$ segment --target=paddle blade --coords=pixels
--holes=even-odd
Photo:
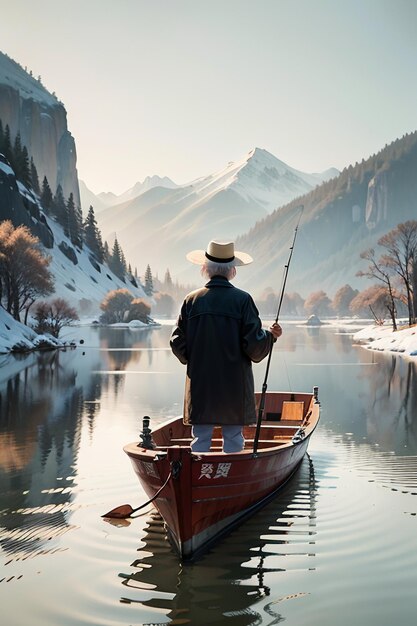
[[[103,517],[122,519],[128,518],[134,511],[134,509],[129,504],[126,504],[119,506],[111,510],[102,516]]]

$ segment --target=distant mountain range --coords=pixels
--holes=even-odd
[[[105,239],[112,240],[116,236],[132,266],[137,266],[140,274],[149,262],[154,272],[164,273],[167,267],[183,280],[192,278],[185,256],[190,249],[204,247],[211,238],[232,239],[246,232],[258,221],[266,217],[272,210],[313,189],[324,181],[339,174],[335,168],[319,174],[309,174],[295,170],[265,150],[255,148],[238,161],[229,163],[221,170],[182,186],[175,185],[170,179],[155,177],[146,179],[120,196],[124,201],[117,203],[114,194],[100,194],[94,198],[85,185],[80,186],[84,211],[87,203],[94,206],[100,228]],[[106,202],[109,206],[102,208]]]
[[[318,175],[297,172],[266,151],[254,149],[240,161],[230,163],[221,171],[193,182],[186,186],[173,189],[157,186],[131,200],[104,210],[99,215],[99,223],[105,237],[117,237],[130,261],[137,264],[140,273],[149,262],[154,271],[163,272],[168,267],[172,275],[182,282],[201,283],[198,272],[185,261],[185,253],[195,248],[204,248],[211,238],[235,239],[237,248],[253,255],[255,263],[239,271],[237,283],[257,295],[270,286],[278,291],[301,205],[304,209],[288,284],[288,290],[299,292],[304,298],[313,291],[325,290],[331,298],[338,288],[346,284],[361,290],[369,286],[369,282],[356,276],[357,272],[367,267],[360,257],[361,252],[371,247],[375,248],[379,238],[400,223],[417,217],[417,132],[413,132],[391,143],[367,159],[346,168],[340,173],[333,169]]]
[[[347,283],[361,290],[370,284],[356,276],[357,271],[365,268],[359,253],[370,247],[377,247],[378,238],[401,222],[417,218],[417,131],[388,144],[376,154],[339,172],[333,168],[317,175],[296,171],[265,150],[255,148],[238,161],[229,162],[223,169],[184,185],[178,185],[167,177],[150,176],[118,196],[110,192],[93,194],[84,183],[80,183],[80,196],[85,218],[90,204],[94,207],[97,220],[103,236],[111,244],[116,234],[127,261],[142,276],[149,263],[154,274],[162,277],[168,267],[173,279],[184,283],[201,284],[198,269],[185,260],[186,253],[195,248],[204,248],[210,239],[235,239],[237,248],[253,254],[254,263],[239,270],[236,284],[248,289],[257,297],[267,286],[279,290],[301,203],[304,207],[287,288],[304,296],[323,288],[332,297],[337,289]],[[78,204],[78,186],[75,143],[67,127],[65,107],[42,84],[6,55],[0,53],[0,120],[9,126],[13,138],[20,132],[22,142],[35,162],[41,180],[46,174],[53,193],[60,183],[66,199],[71,192]],[[70,254],[69,242],[60,228],[43,211],[38,197],[22,186],[7,163],[3,162],[0,173],[0,218],[28,225],[53,255],[52,267],[56,279],[57,295],[67,296],[74,304],[97,307],[106,291],[125,285],[103,266],[96,268],[94,260],[85,248]],[[139,286],[134,295],[144,295]]]

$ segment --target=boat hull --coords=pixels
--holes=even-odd
[[[305,429],[302,437],[293,437],[298,427],[273,424],[265,425],[270,439],[262,442],[262,446],[255,455],[250,448],[234,455],[215,451],[202,454],[193,453],[188,443],[183,446],[181,438],[175,436],[180,426],[178,421],[170,421],[163,432],[169,433],[170,442],[181,441],[178,445],[160,445],[153,449],[145,449],[135,444],[129,444],[124,448],[132,463],[136,475],[150,499],[167,483],[153,503],[166,523],[168,536],[182,560],[194,559],[220,538],[270,500],[291,477],[299,465],[307,449],[310,437],[318,420],[317,414],[313,427]],[[246,437],[254,431],[245,428]]]

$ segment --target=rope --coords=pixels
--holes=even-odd
[[[154,495],[149,500],[133,510],[132,513],[138,511],[152,503],[160,494],[162,491],[167,485],[172,476],[172,470],[171,470],[167,478],[163,484]]]

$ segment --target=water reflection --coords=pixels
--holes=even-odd
[[[283,598],[277,597],[271,583],[277,573],[293,570],[314,570],[316,523],[316,502],[318,486],[311,457],[306,456],[293,480],[285,487],[277,498],[231,534],[215,549],[194,565],[182,566],[168,544],[161,519],[155,514],[150,520],[139,551],[140,555],[132,564],[134,570],[129,574],[120,574],[126,591],[120,601],[124,603],[138,603],[142,606],[158,610],[171,620],[169,624],[218,624],[223,623],[253,626],[260,624],[279,624],[284,618],[280,615],[279,606]]]
[[[362,375],[366,381],[368,401],[364,406],[364,410],[367,428],[367,434],[371,441],[378,444],[384,450],[393,451],[397,454],[415,454],[417,450],[417,400],[416,367],[414,362],[390,355],[381,355],[377,353],[374,357],[378,367],[371,372],[368,367],[363,369]]]
[[[286,618],[296,624],[351,623],[353,615],[341,615],[339,605],[349,598],[351,612],[369,607],[372,614],[361,615],[356,622],[391,626],[394,610],[402,623],[414,623],[408,618],[415,606],[416,566],[414,552],[409,550],[415,535],[417,480],[417,384],[415,361],[353,347],[349,335],[324,326],[313,333],[305,326],[285,324],[283,339],[276,345],[267,388],[302,390],[318,385],[322,407],[322,420],[310,446],[314,467],[305,459],[299,473],[276,499],[194,565],[182,569],[166,541],[160,521],[152,518],[142,533],[143,517],[124,528],[112,528],[104,534],[100,513],[128,500],[135,504],[142,495],[121,446],[138,435],[142,415],[151,415],[153,424],[181,411],[185,371],[169,351],[170,325],[151,331],[94,328],[74,330],[85,341],[81,349],[3,358],[0,374],[0,544],[5,568],[0,581],[2,616],[7,624],[82,624],[183,623],[278,624]],[[258,389],[264,377],[264,364],[254,367]],[[387,593],[394,573],[402,594]],[[30,598],[26,609],[21,602],[23,586]],[[74,574],[69,583],[60,576],[65,568]],[[310,590],[311,594],[304,604],[297,599]],[[320,523],[320,541],[316,543],[317,517]],[[36,559],[47,554],[43,569]],[[14,576],[25,580],[6,585]]]
[[[74,478],[74,467],[80,443],[80,432],[84,407],[83,403],[86,398],[99,398],[101,393],[100,382],[92,377],[80,383],[75,365],[78,355],[71,351],[40,352],[20,362],[24,367],[0,384],[0,508],[7,512],[2,517],[1,545],[4,551],[17,559],[38,553],[46,542],[61,535],[68,526],[65,513],[72,499],[70,486]],[[87,420],[93,422],[97,406],[93,403],[88,405]]]

